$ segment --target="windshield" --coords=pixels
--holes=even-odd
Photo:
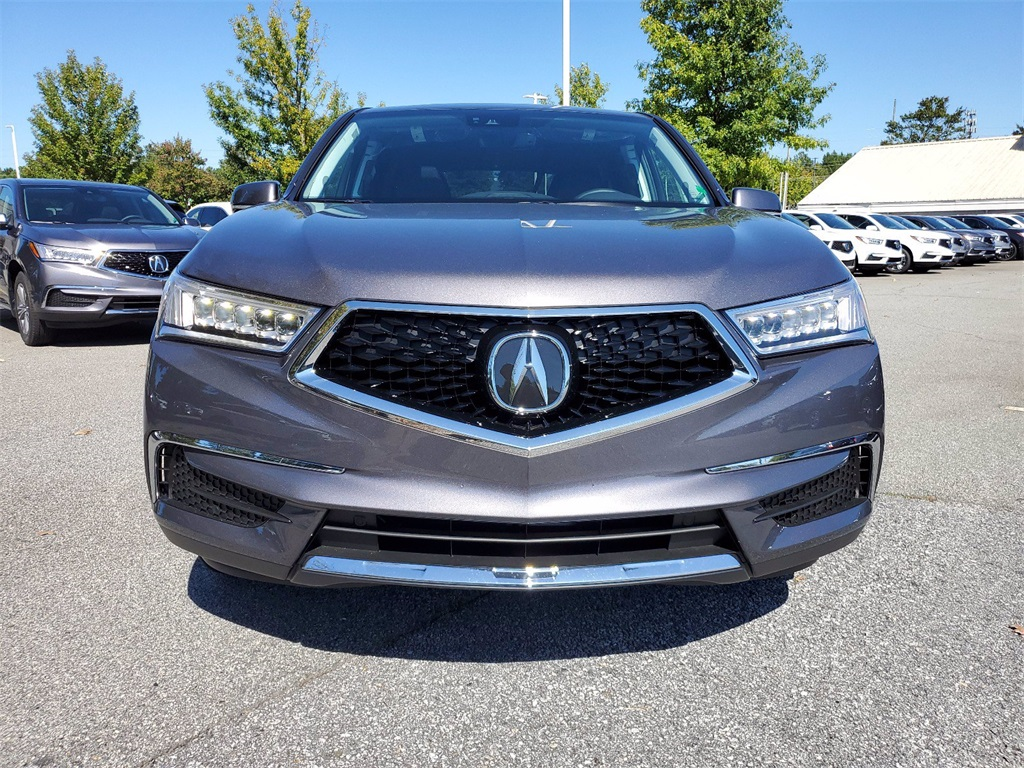
[[[892,217],[880,214],[873,214],[873,217],[879,226],[892,229],[909,229],[907,227]]]
[[[974,217],[985,224],[988,227],[996,229],[1001,229],[1006,227],[1005,224],[990,216],[979,215]]]
[[[947,224],[936,217],[926,216],[919,216],[918,219],[933,229],[942,230],[947,230],[951,228]]]
[[[940,220],[946,223],[951,229],[962,230],[968,230],[973,228],[960,221],[951,217],[941,217]]]
[[[834,229],[850,229],[854,230],[858,228],[836,214],[826,213],[815,213],[814,215],[827,227]]]
[[[307,201],[401,203],[520,201],[625,203],[634,205],[705,206],[714,203],[709,191],[671,139],[648,118],[640,116],[519,109],[482,108],[360,113],[342,130],[310,176],[298,199]]]
[[[908,229],[920,230],[924,229],[924,228],[901,216],[891,216],[887,218],[893,219],[903,225]]]
[[[155,195],[141,188],[123,187],[98,187],[54,184],[42,186],[32,185],[23,188],[23,199],[26,218],[33,222],[70,224],[141,225],[180,226],[180,222]]]

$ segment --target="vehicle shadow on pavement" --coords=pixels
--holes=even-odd
[[[81,347],[124,346],[138,344],[148,344],[153,331],[153,322],[135,322],[127,324],[94,328],[58,329],[50,346],[58,347]],[[18,327],[12,316],[5,314],[0,319],[0,326],[18,334]]]
[[[217,573],[196,559],[187,584],[189,597],[203,610],[248,629],[321,650],[373,656],[441,661],[491,663],[554,660],[676,648],[739,627],[780,608],[789,597],[788,581],[776,579],[721,586],[656,585],[620,588],[512,594],[395,587],[372,587],[345,589],[313,589],[253,582]]]

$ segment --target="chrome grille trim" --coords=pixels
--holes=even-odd
[[[734,339],[716,313],[699,304],[615,306],[611,307],[574,307],[531,309],[413,304],[364,301],[350,301],[333,311],[302,350],[289,374],[290,381],[295,385],[392,422],[452,439],[519,456],[537,456],[584,445],[653,424],[721,401],[754,385],[758,381],[757,370],[752,360]],[[628,314],[666,314],[686,312],[696,314],[704,320],[732,363],[735,370],[730,378],[694,393],[602,421],[538,437],[523,437],[503,433],[435,415],[361,392],[327,380],[315,373],[315,363],[330,343],[346,315],[361,309],[383,309],[394,312],[479,315],[520,319],[540,319],[562,317],[594,317]]]

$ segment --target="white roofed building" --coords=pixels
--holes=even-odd
[[[1024,135],[921,143],[874,146],[862,149],[801,201],[797,208],[838,210],[869,209],[881,212],[921,212],[974,213],[1024,211]]]

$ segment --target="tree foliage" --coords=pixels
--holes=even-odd
[[[91,65],[83,65],[71,49],[65,60],[54,69],[45,69],[36,76],[42,102],[32,108],[29,119],[34,139],[34,151],[27,155],[24,172],[26,176],[126,183],[136,180],[142,153],[139,129],[140,122],[134,92],[125,93],[121,82],[97,56]]]
[[[789,24],[782,10],[782,0],[641,0],[645,15],[640,24],[656,54],[654,60],[637,64],[644,86],[644,97],[627,105],[662,117],[679,129],[697,149],[724,186],[771,184],[777,164],[767,154],[778,143],[804,150],[824,147],[827,143],[800,132],[823,126],[829,116],[815,117],[815,111],[834,85],[817,83],[827,65],[820,54],[807,61],[802,51],[786,34]]]
[[[964,107],[959,107],[953,112],[948,111],[949,97],[929,96],[921,100],[914,111],[901,115],[898,121],[891,120],[886,123],[883,144],[891,144],[914,143],[966,138],[966,130],[964,122]]]
[[[600,108],[606,99],[606,95],[610,87],[597,73],[592,71],[587,63],[583,62],[579,65],[570,69],[570,105],[583,107]],[[554,84],[555,104],[562,104],[563,92],[560,84]]]
[[[207,168],[205,160],[198,151],[193,150],[191,140],[176,135],[173,139],[147,145],[143,167],[146,174],[146,183],[152,190],[166,199],[175,200],[187,208],[200,202],[226,198],[230,191],[230,184]]]
[[[225,152],[224,171],[239,181],[271,178],[286,184],[316,141],[333,121],[349,108],[346,94],[319,67],[319,55],[324,39],[308,8],[296,0],[288,13],[294,26],[294,32],[290,32],[276,0],[274,0],[264,26],[253,5],[247,5],[246,13],[230,20],[240,49],[236,59],[242,72],[227,71],[237,86],[219,81],[204,87],[213,122],[229,137],[221,142]],[[363,105],[366,96],[359,93],[358,104]]]
[[[1012,134],[1016,136],[1024,135],[1024,125],[1021,124],[1017,124],[1015,129]]]

